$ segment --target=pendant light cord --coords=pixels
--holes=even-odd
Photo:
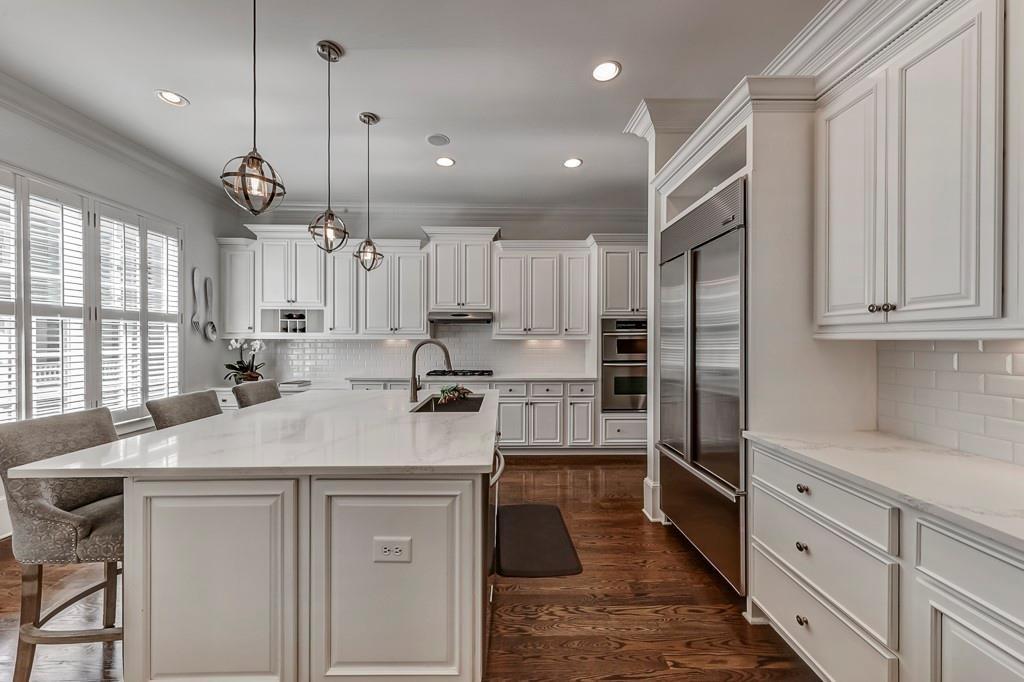
[[[257,0],[253,0],[253,35],[252,58],[253,80],[253,150],[256,151],[257,106],[257,77],[256,73],[257,37]]]
[[[370,124],[367,120],[366,127],[366,148],[367,186],[367,240],[371,240],[370,223]]]
[[[327,62],[327,209],[331,210],[331,144],[332,140],[331,135],[331,62],[329,59]]]

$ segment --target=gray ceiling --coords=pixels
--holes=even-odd
[[[363,109],[379,113],[383,121],[373,129],[374,201],[405,203],[643,208],[646,152],[641,141],[620,132],[641,97],[723,97],[743,75],[758,72],[824,4],[823,0],[307,0],[293,2],[260,0],[259,148],[285,178],[291,200],[321,202],[325,186],[325,64],[313,53],[316,41],[328,37],[341,43],[348,52],[334,69],[334,194],[337,200],[361,203],[365,190],[363,128],[356,118]],[[227,158],[245,153],[250,145],[250,2],[241,0],[0,0],[0,69],[214,183]],[[608,58],[621,61],[624,71],[617,80],[601,85],[590,78],[592,66]],[[440,151],[423,140],[432,132],[446,132],[454,141],[442,152],[458,160],[451,170],[433,164]],[[190,108],[174,109],[155,100],[155,88],[178,90],[192,100]],[[584,158],[584,166],[572,172],[561,165],[570,155]]]

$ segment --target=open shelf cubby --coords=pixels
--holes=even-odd
[[[705,199],[746,171],[748,160],[747,155],[748,129],[745,125],[733,136],[722,144],[713,152],[674,190],[667,197],[665,208],[666,227],[677,221]]]
[[[323,333],[325,329],[324,322],[324,311],[320,309],[284,308],[280,309],[262,309],[261,314],[261,329],[268,333],[294,335],[310,333]]]

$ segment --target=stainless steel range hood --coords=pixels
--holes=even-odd
[[[432,324],[491,324],[493,319],[493,313],[489,311],[436,311],[428,313],[428,321]]]

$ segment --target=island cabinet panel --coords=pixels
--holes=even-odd
[[[474,680],[475,674],[474,646],[480,626],[482,578],[476,564],[474,532],[478,501],[474,501],[474,482],[469,480],[404,480],[366,481],[317,479],[312,484],[310,674],[313,681],[334,680]],[[409,550],[405,561],[382,561],[374,546],[390,542],[407,542]]]
[[[126,680],[155,680],[292,681],[297,679],[298,652],[298,482],[293,480],[243,480],[239,481],[192,481],[130,482],[126,487],[126,534],[124,623],[131,640],[125,646]]]

